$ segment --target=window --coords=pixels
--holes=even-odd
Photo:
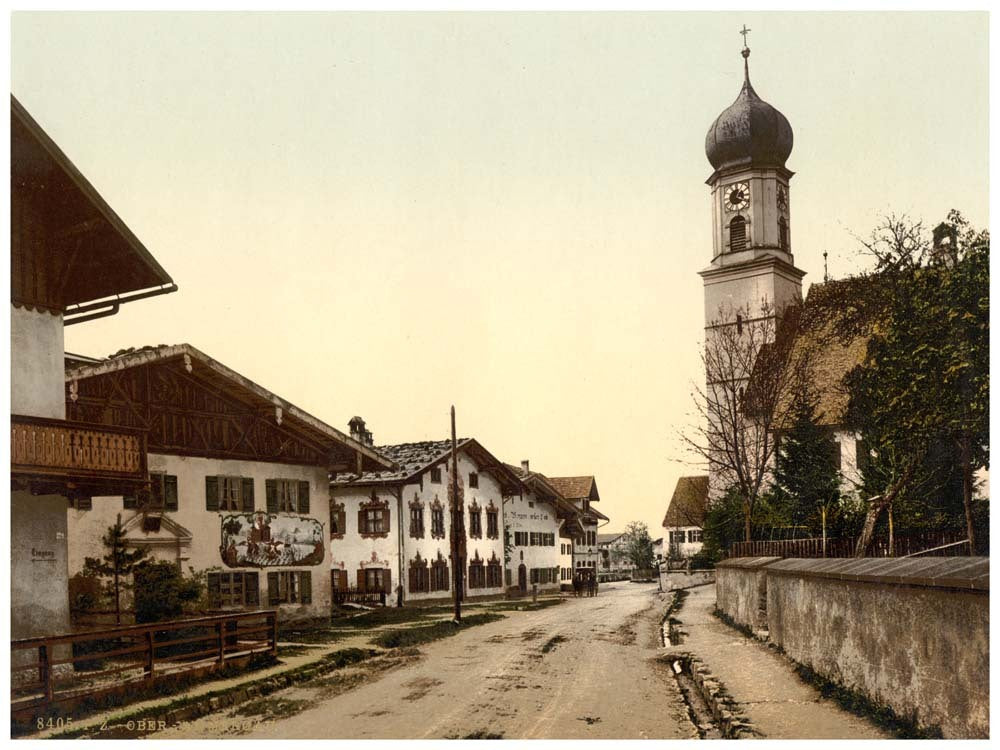
[[[732,219],[729,226],[730,230],[730,252],[738,252],[746,249],[746,224],[745,219],[741,216],[737,216]]]
[[[430,480],[432,483],[436,483],[440,484],[442,480],[441,469],[440,467],[435,467],[430,469]]]
[[[358,514],[358,524],[359,534],[364,538],[380,537],[384,538],[388,536],[390,529],[389,505],[387,500],[380,500],[374,490],[369,500],[361,504]]]
[[[539,534],[535,532],[529,532],[529,546],[538,546],[539,542],[538,541]]]
[[[178,511],[178,503],[177,477],[160,472],[150,472],[150,479],[151,484],[149,498],[143,508],[147,510]],[[136,509],[140,504],[135,496],[123,497],[123,508],[128,509]]]
[[[310,507],[309,494],[310,482],[287,479],[267,479],[265,483],[266,487],[266,505],[268,513],[309,513]]]
[[[427,561],[422,559],[418,552],[416,557],[409,564],[409,591],[412,593],[427,593],[430,589],[430,583],[428,565]]]
[[[470,522],[469,535],[472,538],[482,538],[482,510],[474,500],[473,503],[469,508],[469,518]]]
[[[468,478],[470,488],[478,488],[478,474],[475,472],[470,472]]]
[[[330,508],[330,531],[332,539],[343,539],[346,532],[346,513],[344,504],[331,501]]]
[[[478,556],[478,551],[475,558],[469,563],[468,586],[469,589],[480,589],[486,587],[486,570],[483,561]]]
[[[703,538],[703,531],[700,529],[693,529],[688,531],[688,542],[695,543],[702,542]]]
[[[84,511],[92,510],[93,505],[92,502],[92,497],[88,496],[77,496],[70,501],[73,508]],[[123,498],[123,501],[130,499],[128,498]]]
[[[388,594],[391,594],[391,572],[389,569],[375,568],[366,568],[357,571],[358,589],[364,591],[383,591]]]
[[[257,572],[210,573],[207,576],[207,583],[209,606],[213,608],[221,608],[251,606],[259,606],[259,580]]]
[[[424,528],[424,504],[416,500],[410,503],[410,510],[409,533],[410,537],[415,538],[423,538],[425,533]]]
[[[268,605],[289,604],[312,604],[311,571],[280,571],[267,573],[268,587]]]
[[[331,585],[333,591],[347,591],[349,588],[348,575],[346,570],[331,570]]]
[[[779,245],[782,250],[787,251],[789,250],[789,236],[788,223],[785,217],[780,217],[778,221],[779,235]]]
[[[670,531],[669,536],[670,544],[679,544],[685,542],[685,531]]]
[[[213,511],[242,511],[246,512],[254,510],[254,478],[229,476],[206,476],[206,510]]]
[[[737,332],[738,335],[742,335],[743,331],[743,318],[741,314],[737,314],[736,318]]]
[[[445,537],[445,531],[443,507],[436,498],[431,505],[431,519],[432,525],[431,534],[432,538],[440,539]]]
[[[498,509],[493,506],[491,501],[491,505],[487,507],[486,511],[487,525],[487,537],[491,539],[499,539],[499,534]]]
[[[528,538],[529,540],[528,532],[514,531],[514,542],[515,546],[528,546]]]
[[[448,564],[439,551],[438,558],[431,563],[430,591],[449,591],[449,575]]]
[[[838,441],[834,439],[831,439],[830,444],[830,449],[833,463],[837,471],[841,471],[843,467],[842,464],[842,444]]]
[[[528,504],[529,508],[534,508],[535,506],[533,501],[528,501]]]
[[[500,561],[496,558],[494,553],[494,558],[489,561],[486,568],[486,588],[499,588],[503,587],[502,568]]]
[[[545,585],[559,582],[560,568],[557,567],[547,568],[532,568],[530,572],[530,579],[531,583]],[[563,578],[567,577],[565,568],[563,571]]]

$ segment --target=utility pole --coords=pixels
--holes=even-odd
[[[453,570],[454,612],[454,623],[461,623],[461,606],[464,565],[464,557],[462,553],[464,546],[464,531],[462,499],[459,493],[459,481],[457,457],[457,444],[455,414],[455,408],[452,404],[451,411],[451,426],[452,460],[451,482],[452,520],[451,526],[452,536],[451,543]]]

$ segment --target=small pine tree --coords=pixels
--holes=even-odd
[[[137,565],[147,558],[147,551],[141,548],[132,550],[127,549],[124,529],[119,514],[114,525],[108,528],[101,541],[108,552],[101,558],[84,558],[84,573],[109,580],[105,587],[108,594],[113,600],[117,624],[121,624],[121,592],[128,586],[127,579]]]
[[[840,495],[840,476],[835,457],[835,442],[826,430],[818,424],[817,404],[807,391],[801,390],[795,395],[792,410],[793,423],[790,429],[782,438],[776,458],[774,477],[774,492],[776,503],[785,503],[791,524],[808,526],[813,529],[821,528],[825,536],[828,512],[835,507]]]

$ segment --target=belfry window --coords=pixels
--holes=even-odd
[[[783,217],[780,217],[778,221],[779,235],[779,244],[781,249],[785,251],[789,251],[789,233],[787,220]]]
[[[746,220],[741,216],[735,216],[730,223],[730,252],[738,252],[746,249]]]

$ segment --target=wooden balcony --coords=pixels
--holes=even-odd
[[[33,491],[77,489],[95,494],[115,494],[148,483],[146,433],[139,430],[45,418],[11,415],[11,475],[14,482],[32,487]]]

